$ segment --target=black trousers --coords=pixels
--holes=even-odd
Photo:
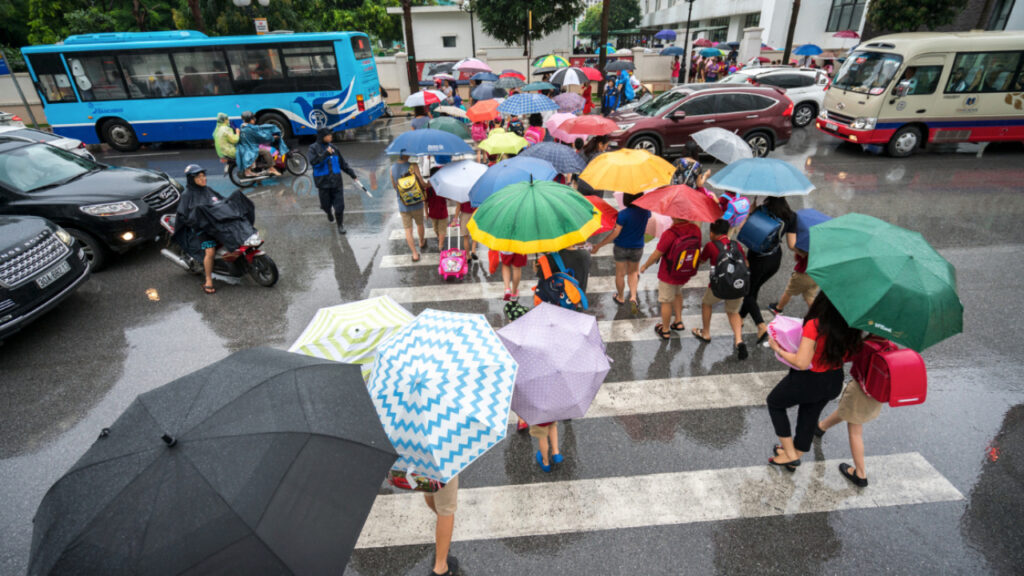
[[[799,406],[794,441],[795,449],[805,453],[810,450],[814,432],[824,407],[841,393],[844,379],[844,373],[842,368],[826,372],[799,371],[791,369],[769,394],[767,398],[768,411],[777,437],[793,437],[787,411],[790,407]]]
[[[750,276],[750,289],[744,298],[740,313],[741,319],[749,315],[755,324],[765,323],[757,300],[760,288],[780,269],[782,253],[781,247],[770,254],[765,255],[749,252],[748,257]]]
[[[335,219],[338,224],[342,223],[345,206],[343,192],[342,188],[318,188],[318,192],[321,208],[325,213],[330,214],[333,207]]]

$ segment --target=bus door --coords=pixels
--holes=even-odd
[[[34,84],[44,108],[50,103],[77,102],[77,98],[63,61],[59,53],[51,53],[43,54],[29,54],[26,59],[32,73]]]
[[[878,124],[891,124],[917,122],[926,123],[930,120],[937,120],[945,116],[941,88],[950,55],[934,54],[917,56],[907,62],[883,103]],[[929,128],[929,134],[921,134],[931,140],[935,130]]]

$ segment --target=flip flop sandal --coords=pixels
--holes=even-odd
[[[712,339],[703,337],[699,330],[695,328],[690,332],[695,338],[705,343],[710,343]]]
[[[625,304],[625,301],[621,299],[616,295],[614,296],[613,297],[613,301],[620,306]]]
[[[419,262],[420,260],[420,256],[418,255],[416,255],[412,257],[412,262]]]
[[[639,315],[640,311],[638,305],[638,304],[635,300],[631,300],[630,302],[631,308],[631,313],[634,315]]]
[[[659,335],[662,340],[669,340],[671,337],[671,331],[662,331],[663,325],[661,324],[657,324],[654,329],[657,334]]]
[[[681,322],[678,321],[670,325],[671,330],[676,331],[681,331],[685,330],[685,325]]]
[[[212,286],[202,285],[203,290],[206,294],[211,295],[215,293],[216,289]]]

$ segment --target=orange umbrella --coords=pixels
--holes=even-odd
[[[616,225],[618,211],[612,206],[597,196],[584,196],[597,210],[600,214],[601,218],[601,227],[593,233],[600,234],[613,230]]]
[[[492,99],[479,102],[470,107],[467,111],[468,118],[473,122],[485,122],[500,118],[500,114],[497,110],[499,102]]]
[[[685,185],[673,185],[663,187],[648,193],[633,202],[633,205],[670,217],[699,222],[713,222],[722,217],[723,213],[717,202],[708,195]]]

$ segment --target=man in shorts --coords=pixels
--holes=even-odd
[[[426,246],[424,223],[424,202],[420,202],[410,205],[404,205],[398,187],[398,180],[411,172],[418,180],[422,191],[426,189],[427,185],[420,174],[419,167],[416,163],[410,163],[410,157],[404,154],[399,157],[399,162],[392,165],[390,170],[392,183],[398,197],[398,205],[401,216],[407,244],[412,252],[412,261],[417,263],[420,259],[420,255],[414,240],[412,231],[413,223],[416,223],[419,240],[418,248],[423,250]]]
[[[719,302],[724,302],[724,308],[734,335],[734,343],[738,359],[745,360],[748,356],[748,350],[742,339],[742,319],[739,313],[742,306],[743,297],[726,300],[721,299],[714,295],[709,284],[705,291],[702,301],[702,318],[703,326],[702,330],[693,329],[692,333],[694,337],[706,343],[711,341],[710,325],[713,306]],[[727,220],[719,219],[712,223],[710,227],[710,235],[711,241],[704,246],[700,256],[700,262],[709,261],[713,269],[717,262],[720,252],[717,243],[723,244],[723,248],[729,248],[730,242],[734,242],[741,255],[743,255],[742,246],[737,242],[729,240],[728,235],[730,226]]]
[[[435,556],[431,576],[451,576],[459,573],[457,559],[453,556],[449,556],[449,552],[454,528],[454,515],[457,509],[458,477],[456,476],[437,492],[424,494],[426,504],[437,516],[435,531]]]
[[[819,288],[815,281],[806,272],[808,261],[808,254],[801,250],[796,250],[794,254],[795,263],[794,270],[782,296],[777,303],[771,303],[768,307],[771,312],[776,315],[782,314],[785,307],[793,296],[802,296],[809,308],[819,292]]]

